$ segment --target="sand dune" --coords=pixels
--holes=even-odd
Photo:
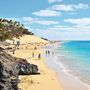
[[[19,38],[21,39],[13,38],[15,40],[15,44],[17,41],[20,41],[21,44],[34,43],[40,43],[40,42],[44,43],[48,43],[49,42],[45,40],[40,38],[40,37],[33,35],[24,35],[21,37]],[[8,42],[12,44],[14,42],[11,40],[5,40]]]
[[[45,53],[45,49],[41,48],[37,48],[36,50],[32,50],[30,48],[26,48],[22,49],[16,50],[14,56],[21,58],[23,58],[27,59],[27,61],[33,64],[36,64],[39,68],[40,75],[36,75],[20,76],[21,83],[20,81],[19,88],[21,88],[21,90],[63,90],[62,88],[62,84],[61,86],[57,78],[56,77],[56,76],[55,72],[48,68],[46,64],[44,62],[45,58],[43,56]],[[23,45],[23,43],[27,45],[26,46],[31,47],[29,46],[28,45],[28,43],[36,43],[36,42],[41,44],[43,44],[39,42],[48,43],[49,43],[49,42],[42,39],[36,36],[26,35],[22,36],[24,37],[20,37],[20,41]],[[37,56],[40,52],[41,56],[41,59],[39,60]],[[32,56],[32,52],[34,52],[36,54],[34,58]],[[11,52],[10,53],[13,55]],[[21,46],[23,46],[22,44]]]

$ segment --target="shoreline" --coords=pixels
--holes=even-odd
[[[54,71],[54,70],[49,69],[47,65],[48,64],[43,63],[45,62],[45,58],[43,58],[40,60],[31,58],[31,54],[29,54],[33,52],[33,50],[31,51],[27,49],[22,49],[20,50],[16,50],[14,56],[23,58],[27,59],[28,62],[34,64],[38,66],[39,68],[40,75],[34,75],[20,76],[20,80],[21,80],[19,85],[19,89],[20,88],[23,90],[63,90],[62,85],[63,84],[60,84],[57,77],[55,72]],[[45,55],[45,51],[43,49],[39,49],[36,51],[42,54],[42,57],[44,53]]]
[[[74,74],[69,73],[69,72],[66,68],[62,63],[58,63],[57,58],[58,58],[55,54],[54,58],[52,58],[53,63],[52,61],[51,63],[47,57],[47,62],[45,63],[47,63],[49,68],[53,69],[55,71],[60,82],[61,83],[62,83],[64,90],[67,90],[68,87],[68,90],[90,90],[90,86],[82,81],[76,76],[72,75]],[[55,59],[55,60],[54,61],[54,59]],[[55,67],[55,65],[56,65],[56,66]],[[58,74],[59,74],[59,75],[58,76]]]
[[[65,66],[62,63],[59,64],[62,66],[60,68],[62,68],[62,70],[59,73],[60,73],[60,76],[58,76],[60,78],[60,81],[62,81],[65,88],[65,90],[67,90],[67,88],[69,88],[68,90],[72,90],[73,89],[73,90],[89,90],[90,89],[90,86],[79,79],[78,76],[76,76],[69,72],[70,71],[65,68]],[[61,75],[62,75],[62,79],[61,79]],[[58,62],[56,61],[57,64]],[[70,82],[69,84],[68,82]],[[64,68],[63,68],[64,67]],[[68,85],[68,86],[67,86]],[[66,86],[67,86],[67,87]]]
[[[37,90],[35,89],[39,90],[43,89],[44,90],[68,90],[66,89],[71,90],[90,90],[89,86],[88,86],[84,83],[78,78],[72,74],[68,72],[70,71],[68,70],[67,70],[66,66],[61,63],[59,63],[57,59],[58,59],[58,57],[56,53],[54,52],[58,47],[58,43],[54,43],[56,44],[50,44],[45,48],[46,47],[41,47],[35,50],[36,49],[31,49],[31,45],[30,47],[29,44],[25,44],[25,46],[23,46],[21,45],[20,49],[18,49],[16,50],[14,55],[12,54],[13,56],[26,59],[29,63],[37,65],[39,69],[39,72],[42,74],[38,75],[20,76],[20,77],[21,83],[20,81],[19,87],[23,90]],[[42,58],[40,59],[39,60],[37,54],[39,54],[40,53]],[[46,50],[49,50],[50,52],[47,56],[46,54]],[[35,58],[32,57],[32,53],[34,52],[35,56]],[[59,57],[59,59],[62,59],[62,57]],[[61,43],[60,43],[61,45],[63,44]],[[11,55],[11,52],[10,53]]]

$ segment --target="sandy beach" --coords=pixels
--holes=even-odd
[[[90,90],[90,0],[1,0],[0,3],[0,90]]]
[[[18,46],[16,46],[16,50],[13,52],[15,53],[11,52],[14,50],[8,51],[7,49],[7,53],[11,54],[11,55],[16,57],[18,58],[22,58],[27,60],[30,64],[34,64],[38,66],[39,71],[37,71],[41,74],[33,75],[23,75],[19,76],[20,81],[18,85],[18,87],[22,90],[37,90],[35,89],[40,90],[88,90],[88,86],[82,82],[77,78],[71,74],[68,73],[64,66],[62,68],[62,63],[57,62],[58,56],[57,58],[57,54],[53,51],[57,49],[54,49],[58,47],[58,43],[54,43],[52,44],[48,41],[42,39],[36,36],[29,35],[25,35],[22,37],[20,37],[19,42],[20,40],[20,45]],[[5,48],[9,47],[10,49],[10,47],[15,50],[15,45],[13,45],[13,42],[9,40],[6,41],[12,44],[8,46],[3,47]],[[15,41],[15,43],[19,40],[18,39],[14,39]],[[50,51],[50,54],[47,54],[46,51]],[[63,60],[62,56],[60,57],[58,58],[62,60]],[[63,43],[61,42],[60,42],[61,44],[60,45]]]
[[[38,66],[39,71],[37,71],[41,74],[33,75],[20,75],[19,77],[20,81],[18,85],[18,87],[22,90],[89,90],[89,86],[88,86],[85,84],[79,79],[73,75],[67,72],[67,70],[63,65],[62,67],[62,63],[57,62],[57,59],[63,60],[66,58],[62,58],[62,55],[58,58],[56,53],[53,51],[58,47],[58,43],[54,43],[52,44],[48,41],[46,41],[36,36],[29,35],[25,35],[22,37],[20,37],[19,42],[20,40],[20,44],[21,45],[17,46],[16,45],[16,49],[13,54],[13,50],[15,47],[15,45],[12,44],[14,42],[10,41],[6,41],[10,43],[11,43],[11,45],[2,47],[5,48],[7,48],[8,47],[13,49],[6,52],[18,58],[22,58],[27,60],[30,64],[34,64]],[[50,53],[46,53],[46,51],[50,51]],[[19,40],[15,39],[16,42]],[[60,43],[62,43],[61,41]]]
[[[43,55],[45,54],[45,50],[44,49],[40,49],[40,48],[36,50],[31,50],[29,46],[27,47],[29,48],[24,48],[27,46],[23,46],[23,48],[21,48],[18,50],[16,50],[14,56],[16,57],[23,58],[27,59],[27,60],[29,63],[37,65],[39,69],[40,74],[38,75],[32,75],[20,76],[19,79],[20,77],[20,82],[18,86],[20,86],[18,87],[22,89],[20,90],[63,90],[62,86],[63,85],[59,83],[61,82],[59,82],[55,72],[49,68],[48,67],[45,63],[45,59]],[[41,54],[41,58],[39,59],[38,60],[38,56],[36,56],[40,53]],[[42,42],[42,39],[38,39],[38,41],[36,38],[36,41],[41,42]],[[33,59],[32,53],[36,54],[35,55],[35,56]],[[29,35],[28,38],[30,41]],[[11,51],[10,54],[11,54],[13,55]],[[26,38],[25,36],[24,40]],[[46,42],[47,41],[43,42],[46,43]],[[35,39],[33,40],[35,41]]]

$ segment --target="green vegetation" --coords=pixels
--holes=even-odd
[[[21,35],[26,34],[33,35],[33,33],[29,31],[27,31],[29,30],[25,28],[23,24],[19,24],[21,23],[13,20],[0,19],[0,40],[3,41],[7,39],[12,39],[14,37],[19,38],[19,36],[23,36]]]

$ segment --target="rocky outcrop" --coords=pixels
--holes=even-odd
[[[19,80],[19,78],[18,80],[19,75],[26,75],[39,74],[38,71],[38,66],[33,64],[28,63],[26,59],[12,57],[12,56],[8,54],[3,51],[0,51],[0,90],[18,90],[18,85],[17,87]]]
[[[14,59],[17,59],[11,56],[12,55],[7,54],[4,52],[0,51],[0,90],[18,90],[17,83],[18,85],[18,75],[19,71],[18,66],[16,61],[15,63],[16,60]]]
[[[0,46],[0,51],[3,51],[5,49],[1,47]]]
[[[28,63],[26,59],[22,59],[18,61],[19,71],[19,75],[26,75],[39,74],[38,71],[38,66],[33,64]]]

